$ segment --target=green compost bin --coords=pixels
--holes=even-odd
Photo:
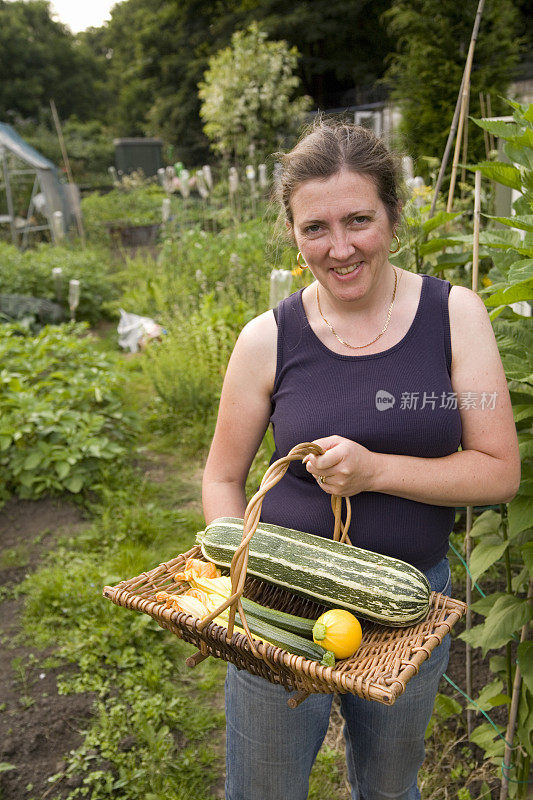
[[[120,138],[114,140],[115,152],[115,164],[117,171],[127,174],[140,169],[147,178],[156,175],[158,170],[163,166],[163,159],[162,152],[163,144],[162,140],[154,138]]]

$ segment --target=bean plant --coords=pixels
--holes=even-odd
[[[486,756],[500,765],[508,783],[509,797],[526,799],[530,788],[528,780],[533,749],[533,641],[528,640],[532,610],[531,601],[533,581],[533,319],[518,312],[524,310],[512,304],[533,301],[533,105],[527,107],[511,102],[514,113],[511,122],[475,120],[478,125],[505,141],[504,150],[511,163],[491,161],[474,165],[484,177],[515,189],[519,194],[510,217],[485,215],[490,224],[480,237],[481,255],[490,258],[491,266],[482,293],[490,313],[509,386],[519,441],[522,466],[522,479],[518,495],[507,505],[501,505],[499,511],[486,510],[475,520],[471,534],[475,543],[470,562],[470,571],[474,580],[503,577],[498,591],[482,595],[471,607],[484,618],[484,622],[461,634],[463,639],[486,654],[490,651],[504,649],[505,655],[493,655],[489,663],[495,679],[477,697],[477,704],[486,711],[496,706],[510,706],[513,686],[518,707],[515,733],[500,726],[500,737],[488,721],[474,729],[471,739],[485,751]],[[511,762],[502,764],[506,736],[513,749]],[[517,664],[521,674],[521,683],[515,682]]]

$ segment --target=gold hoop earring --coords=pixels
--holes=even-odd
[[[296,259],[298,267],[303,270],[308,268],[308,264],[306,263],[304,258],[303,265],[300,261],[301,258],[303,258],[301,251],[298,251],[298,253]]]
[[[396,242],[397,246],[394,250],[390,249],[389,250],[389,254],[393,254],[397,253],[400,249],[401,247],[401,243],[399,238],[397,234],[395,233],[394,232],[393,238]]]

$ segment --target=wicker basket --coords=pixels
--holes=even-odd
[[[230,572],[232,579],[232,596],[207,618],[201,621],[191,616],[166,607],[165,603],[157,602],[155,596],[162,591],[178,594],[187,591],[188,583],[175,583],[173,575],[182,571],[187,558],[203,558],[200,548],[196,547],[149,571],[111,587],[104,587],[103,594],[115,604],[150,615],[164,628],[196,646],[199,650],[185,661],[191,668],[210,655],[224,660],[297,693],[289,699],[289,706],[294,707],[311,693],[353,693],[361,697],[390,705],[404,692],[407,683],[466,611],[466,604],[435,592],[431,593],[430,610],[425,620],[409,627],[393,628],[362,620],[363,637],[361,645],[353,657],[335,662],[335,667],[326,667],[273,646],[258,642],[249,632],[245,635],[232,631],[237,608],[246,629],[245,616],[240,601],[241,595],[275,609],[315,619],[325,610],[323,606],[246,574],[249,543],[259,522],[262,499],[268,490],[284,476],[289,463],[319,449],[312,442],[296,446],[285,458],[273,463],[265,474],[259,490],[246,508],[242,543],[235,553]],[[335,517],[334,539],[349,542],[350,505],[346,497],[347,511],[345,523],[341,519],[341,498],[333,496],[331,501]],[[228,606],[230,610],[228,626],[223,628],[211,621]]]

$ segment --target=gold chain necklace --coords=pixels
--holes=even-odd
[[[327,320],[322,312],[320,304],[318,283],[317,281],[316,294],[317,304],[320,315],[333,334],[339,342],[352,349],[360,349],[368,347],[379,339],[387,330],[390,320],[395,299],[397,286],[397,273],[394,267],[393,268],[395,278],[392,299],[389,307],[386,321],[384,326],[381,331],[376,337],[366,344],[357,346],[352,345],[347,342],[338,335],[329,321]]]

